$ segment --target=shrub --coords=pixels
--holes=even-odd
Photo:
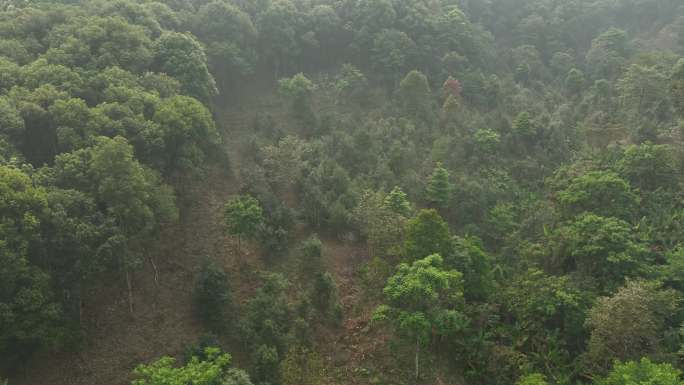
[[[317,235],[314,234],[302,243],[300,247],[301,268],[304,273],[308,275],[312,275],[323,270],[323,247],[321,242]]]
[[[231,298],[227,275],[222,269],[211,262],[207,260],[204,263],[198,277],[194,291],[194,297],[197,313],[202,320],[209,329],[216,332],[224,331],[227,326],[228,320],[229,309],[231,305]]]

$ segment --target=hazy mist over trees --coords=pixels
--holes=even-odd
[[[478,385],[684,385],[684,2],[673,0],[0,0],[0,385],[366,385],[431,384]]]

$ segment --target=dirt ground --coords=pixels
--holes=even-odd
[[[193,311],[191,295],[195,277],[204,257],[212,258],[229,272],[234,298],[239,303],[244,303],[259,284],[255,271],[264,267],[256,247],[247,247],[244,258],[248,268],[238,268],[232,240],[224,234],[221,224],[221,208],[228,199],[239,192],[242,142],[233,138],[248,138],[258,111],[267,110],[278,118],[285,129],[289,129],[284,108],[271,91],[269,98],[256,91],[241,95],[240,99],[228,96],[221,103],[229,106],[215,113],[219,128],[224,136],[231,163],[230,171],[219,165],[211,165],[204,178],[184,182],[180,223],[165,229],[154,243],[148,246],[149,253],[142,267],[132,275],[134,312],[130,315],[125,281],[122,276],[103,277],[97,288],[85,294],[83,313],[85,341],[83,348],[77,352],[43,353],[34,357],[21,371],[10,380],[11,385],[122,385],[130,383],[132,371],[137,364],[152,361],[164,355],[180,357],[187,346],[195,343],[203,331]],[[315,329],[317,351],[327,364],[328,383],[351,384],[367,384],[374,371],[382,371],[382,362],[393,360],[385,345],[386,337],[370,330],[369,321],[374,305],[364,300],[357,273],[359,266],[368,258],[365,247],[334,237],[323,237],[327,265],[338,283],[340,299],[344,309],[344,321],[337,327],[319,325]],[[227,350],[233,353],[237,366],[245,362],[239,346],[227,346]],[[297,237],[302,239],[310,234],[302,228]]]

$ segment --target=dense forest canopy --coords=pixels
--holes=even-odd
[[[596,385],[683,384],[684,361],[684,3],[675,0],[0,0],[0,384],[271,385],[368,384]],[[126,346],[130,334],[141,341]]]

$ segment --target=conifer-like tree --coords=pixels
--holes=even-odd
[[[409,217],[412,210],[411,204],[408,200],[407,194],[399,187],[395,186],[385,198],[384,201],[384,206],[393,212],[397,214],[401,215],[405,217]]]
[[[433,203],[442,208],[447,208],[449,205],[454,187],[449,181],[450,175],[448,171],[443,166],[441,162],[438,162],[431,175],[426,190],[426,197],[429,202]]]

